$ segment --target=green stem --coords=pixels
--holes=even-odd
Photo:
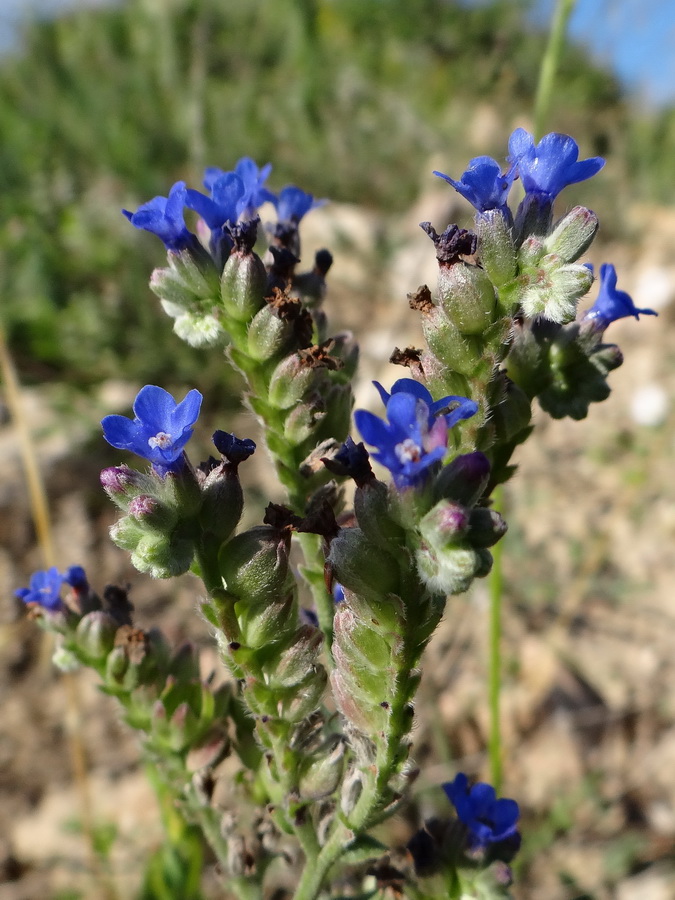
[[[324,577],[324,555],[321,548],[321,537],[308,533],[299,533],[297,537],[303,553],[305,563],[302,569],[302,573],[311,591],[320,627],[325,637],[326,655],[329,667],[333,669],[333,663],[331,650],[333,638],[333,623],[335,608],[334,598],[325,586]]]
[[[319,855],[313,863],[305,865],[297,887],[292,900],[314,900],[319,895],[325,878],[331,867],[344,852],[353,836],[343,825],[339,825],[323,847]]]
[[[568,21],[576,4],[576,0],[557,0],[549,33],[548,43],[542,61],[539,77],[534,110],[534,131],[535,139],[541,135],[544,129],[544,124],[550,108],[555,77],[562,53]]]
[[[493,565],[489,581],[490,604],[488,674],[489,692],[489,730],[488,747],[490,764],[491,784],[499,794],[502,778],[502,756],[500,716],[501,666],[501,614],[503,590],[502,541],[499,541],[492,550]],[[503,490],[500,486],[495,489],[494,498],[495,508],[503,507]]]

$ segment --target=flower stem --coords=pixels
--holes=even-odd
[[[503,589],[502,550],[503,539],[492,548],[493,565],[489,580],[490,611],[489,616],[489,645],[488,668],[489,700],[489,728],[488,747],[490,766],[490,781],[498,794],[502,779],[502,756],[500,716],[501,666],[501,613]],[[503,508],[503,489],[500,485],[494,492],[494,508]]]
[[[534,131],[535,139],[541,136],[544,129],[544,124],[550,108],[554,82],[556,73],[561,57],[568,22],[576,4],[576,0],[557,0],[549,33],[549,37],[540,70],[534,109]]]

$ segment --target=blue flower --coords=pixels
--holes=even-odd
[[[513,837],[517,832],[517,824],[519,817],[519,807],[516,801],[507,798],[497,799],[495,789],[487,783],[476,783],[469,789],[467,776],[459,772],[453,782],[444,784],[443,789],[456,810],[459,819],[466,826],[470,850],[484,849],[489,845]]]
[[[192,189],[187,189],[185,202],[188,207],[196,211],[206,223],[211,231],[216,231],[223,228],[228,223],[235,223],[238,219],[246,204],[246,191],[243,180],[233,172],[226,172],[209,179],[207,183],[212,196],[208,197],[199,191]]]
[[[386,407],[387,423],[366,410],[356,410],[355,422],[365,441],[379,450],[372,456],[390,471],[398,488],[402,489],[418,485],[427,477],[431,466],[443,459],[447,449],[447,431],[456,423],[475,414],[478,408],[476,403],[463,397],[449,396],[435,402],[427,388],[412,379],[399,379],[393,386],[390,395],[379,383],[374,382]],[[452,405],[452,410],[445,412]]]
[[[438,171],[432,172],[453,186],[457,192],[470,202],[479,213],[484,213],[489,210],[496,209],[510,215],[506,203],[509,191],[516,176],[516,170],[514,165],[506,172],[502,174],[500,165],[489,156],[480,156],[470,160],[468,168],[458,181]]]
[[[89,586],[85,571],[82,566],[70,566],[63,574],[63,581],[69,585],[78,592],[87,590]]]
[[[221,169],[216,167],[210,167],[205,170],[204,184],[207,189],[212,190],[215,183],[223,176],[234,174],[239,178],[243,186],[243,192],[237,203],[239,210],[238,215],[245,215],[248,219],[256,216],[258,208],[266,201],[274,202],[276,196],[264,186],[272,168],[271,163],[260,168],[250,157],[243,157],[236,164],[233,172],[225,172]]]
[[[312,195],[293,185],[289,185],[282,189],[274,200],[279,221],[292,223],[297,225],[304,216],[311,210],[325,204],[326,200],[316,200]]]
[[[544,136],[536,146],[533,137],[524,128],[519,128],[514,131],[509,140],[509,161],[516,167],[527,195],[536,195],[545,202],[552,203],[559,193],[567,186],[590,178],[603,168],[605,161],[600,156],[578,161],[579,147],[572,137],[558,133],[551,133]]]
[[[146,385],[138,394],[133,404],[134,420],[121,415],[108,415],[102,421],[105,439],[113,446],[119,449],[129,450],[150,461],[157,473],[163,476],[170,471],[177,471],[183,466],[183,449],[193,433],[193,427],[199,415],[202,398],[201,393],[193,388],[178,405],[168,392],[158,386]]]
[[[600,269],[600,288],[598,296],[594,304],[585,314],[584,321],[593,321],[598,326],[603,329],[613,322],[621,318],[632,316],[639,320],[639,314],[650,315],[659,315],[655,310],[637,308],[629,294],[616,289],[617,277],[615,266],[611,264],[603,264]]]
[[[60,589],[65,579],[63,575],[59,573],[56,567],[51,567],[49,570],[35,572],[31,577],[29,588],[22,588],[15,591],[15,596],[27,603],[36,603],[48,610],[55,611],[61,609]]]
[[[231,464],[236,465],[246,460],[255,452],[256,446],[255,442],[250,439],[239,439],[233,434],[218,430],[213,434],[212,439],[216,448]]]
[[[172,187],[167,198],[159,196],[142,205],[134,214],[127,210],[121,210],[134,226],[154,234],[162,240],[169,251],[178,252],[193,244],[197,239],[186,227],[183,214],[183,209],[186,204],[186,196],[187,192],[185,182],[177,182]]]

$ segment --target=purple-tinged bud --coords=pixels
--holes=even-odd
[[[479,500],[488,483],[490,474],[490,464],[488,459],[480,450],[457,457],[441,471],[434,485],[434,490],[437,497],[456,502],[470,508]]]
[[[146,474],[141,473],[125,465],[121,465],[103,469],[100,474],[100,483],[110,498],[122,509],[126,511],[130,500],[142,493],[147,493],[157,486],[157,480]]]
[[[112,616],[105,612],[99,610],[87,614],[80,621],[76,629],[75,638],[79,649],[93,662],[102,662],[104,658],[108,656],[114,645],[114,640],[119,624]]]
[[[239,439],[233,434],[218,430],[213,434],[212,439],[216,448],[228,462],[234,465],[238,465],[247,459],[255,452],[256,446],[255,442],[250,439]]]
[[[506,533],[509,526],[500,513],[493,509],[482,507],[476,507],[470,512],[468,539],[472,546],[476,548],[489,548],[499,541]]]
[[[466,508],[455,502],[447,500],[441,500],[419,522],[419,531],[426,542],[439,549],[455,544],[464,537],[469,527],[470,515]]]
[[[522,269],[525,269],[537,266],[542,258],[546,253],[543,241],[533,235],[524,240],[518,251],[518,261]]]
[[[599,225],[597,216],[593,211],[577,205],[557,223],[552,233],[545,238],[544,247],[546,254],[555,254],[565,263],[571,263],[575,261],[586,251],[593,241]]]
[[[178,518],[176,512],[168,507],[153,496],[145,495],[138,495],[131,500],[128,507],[128,515],[141,524],[143,528],[163,533],[169,533],[176,523]]]

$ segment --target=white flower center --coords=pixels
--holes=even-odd
[[[173,443],[173,439],[169,434],[160,431],[154,436],[148,439],[149,446],[154,449],[158,448],[161,450],[165,450],[171,447]]]
[[[422,448],[419,447],[413,439],[408,438],[395,446],[395,454],[401,463],[415,462],[419,460],[423,454]]]

